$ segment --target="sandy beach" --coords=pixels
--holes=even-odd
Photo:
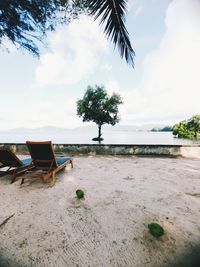
[[[0,267],[10,266],[15,267],[35,266],[42,267],[62,266],[77,267],[158,267],[171,266],[180,260],[183,266],[186,261],[184,256],[191,252],[199,256],[197,248],[200,242],[200,160],[178,159],[172,158],[90,156],[88,157],[74,157],[74,169],[67,167],[65,171],[57,174],[57,181],[55,186],[51,188],[48,183],[44,183],[40,180],[27,179],[21,187],[19,178],[14,184],[10,184],[10,177],[0,177],[0,224],[9,216],[13,215],[7,222],[0,227]],[[159,221],[164,228],[165,233],[161,238],[155,239],[149,232],[147,225],[152,221]],[[79,200],[75,197],[75,190],[81,187],[85,192],[85,199]]]

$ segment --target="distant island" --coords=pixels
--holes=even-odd
[[[166,126],[162,128],[153,128],[149,131],[154,132],[171,132],[172,131],[172,127],[170,126]]]

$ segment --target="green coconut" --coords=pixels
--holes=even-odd
[[[76,195],[78,199],[84,198],[84,191],[80,189],[79,189],[77,190],[76,191]]]
[[[155,222],[152,222],[148,224],[148,227],[150,232],[153,236],[159,238],[157,237],[161,237],[164,233],[164,229],[163,228],[159,223]]]

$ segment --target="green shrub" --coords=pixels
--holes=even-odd
[[[76,189],[76,195],[78,199],[84,198],[84,194],[85,195],[83,190],[82,189],[78,189],[77,191]]]
[[[200,136],[200,115],[193,115],[190,119],[182,121],[174,125],[172,129],[173,135],[177,136],[179,138],[183,138],[194,139],[198,139]]]
[[[159,237],[163,235],[164,234],[164,230],[163,228],[159,223],[155,222],[152,222],[148,224],[148,227],[151,234],[155,237]]]

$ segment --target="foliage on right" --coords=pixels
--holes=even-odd
[[[172,129],[173,135],[174,135],[179,138],[196,139],[200,138],[200,115],[193,115],[190,119],[182,121],[174,125]]]

